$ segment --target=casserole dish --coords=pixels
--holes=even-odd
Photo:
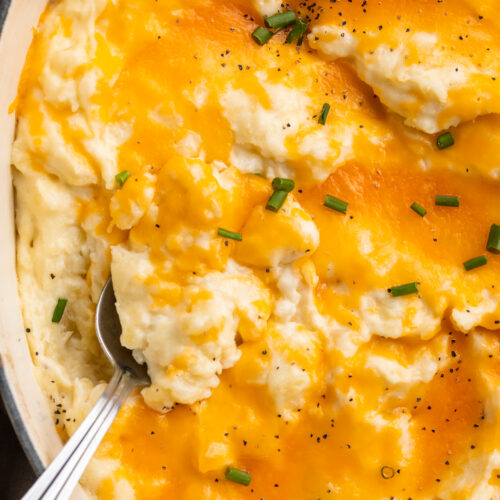
[[[0,175],[1,204],[0,213],[0,225],[2,236],[2,244],[0,248],[0,266],[2,279],[0,283],[0,387],[3,400],[8,413],[20,442],[36,474],[40,474],[48,463],[55,457],[62,446],[62,442],[56,432],[45,401],[33,374],[31,359],[24,330],[18,296],[15,262],[15,238],[13,193],[10,164],[10,153],[15,127],[15,115],[8,111],[16,96],[18,83],[35,27],[46,4],[46,0],[13,1],[3,0],[0,7],[1,36],[0,41],[0,126],[1,130]],[[77,489],[74,494],[74,498],[86,498],[81,490]]]
[[[15,360],[13,381],[33,371],[50,411],[27,410],[20,420],[40,426],[49,416],[62,441],[73,433],[87,413],[109,374],[91,322],[98,293],[111,272],[122,329],[121,341],[149,371],[152,384],[129,399],[80,484],[95,498],[287,498],[301,500],[336,491],[343,498],[496,498],[500,471],[498,382],[500,303],[500,206],[492,201],[498,198],[499,99],[495,87],[500,68],[492,53],[500,52],[498,31],[486,15],[461,0],[420,13],[417,1],[392,22],[395,0],[385,0],[364,12],[362,2],[296,1],[283,13],[273,0],[113,0],[59,0],[49,2],[31,44],[17,93],[6,91],[5,110],[16,108],[17,130],[11,157],[15,195],[18,288],[26,336],[34,366]],[[434,14],[455,19],[465,33],[458,57],[450,24],[427,26]],[[49,461],[58,436],[41,429],[46,456]],[[5,330],[7,344],[23,333],[20,320]],[[23,410],[38,400],[29,394],[17,404]],[[6,301],[9,318],[17,308]],[[305,44],[295,35],[305,29]]]

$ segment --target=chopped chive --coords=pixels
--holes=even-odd
[[[463,265],[466,271],[469,271],[487,264],[487,257],[485,256],[479,256],[474,258],[473,258],[464,262]]]
[[[500,226],[492,223],[490,230],[486,248],[489,251],[496,254],[500,254]]]
[[[131,175],[129,171],[125,170],[115,176],[116,182],[120,185],[118,186],[122,187],[130,176]]]
[[[296,16],[294,12],[290,10],[284,12],[273,15],[269,17],[265,18],[264,22],[267,27],[273,29],[280,29],[295,23],[296,19]]]
[[[395,472],[394,468],[387,466],[383,466],[381,469],[381,476],[385,479],[390,479],[394,477],[395,473]]]
[[[417,283],[415,282],[411,282],[413,283],[402,284],[404,285],[395,286],[391,288],[391,293],[393,297],[396,297],[403,296],[415,293],[418,293]]]
[[[287,198],[288,192],[282,190],[278,190],[273,192],[266,205],[266,209],[271,211],[276,212],[281,208]]]
[[[233,232],[222,228],[218,228],[218,235],[225,238],[231,239],[237,241],[242,241],[242,237],[241,233]]]
[[[459,207],[459,198],[460,197],[456,196],[437,195],[435,199],[435,204],[439,206],[458,207]]]
[[[419,215],[422,217],[426,215],[427,211],[421,206],[417,203],[415,202],[409,207],[413,210]]]
[[[228,466],[225,472],[225,476],[228,480],[247,486],[251,483],[251,478],[250,474],[244,471],[235,468],[230,466]]]
[[[263,45],[267,43],[270,39],[272,37],[273,33],[263,27],[258,27],[253,31],[252,36],[255,42],[262,46]]]
[[[348,207],[348,203],[332,196],[327,194],[325,197],[324,204],[325,207],[329,208],[342,213],[345,215]]]
[[[264,174],[260,172],[253,172],[253,176],[254,175],[261,177],[264,177]]]
[[[324,103],[323,106],[322,110],[319,116],[318,121],[319,124],[324,125],[326,124],[327,117],[330,110],[330,106],[328,103]]]
[[[293,42],[294,40],[298,38],[298,45],[300,45],[304,35],[309,25],[303,19],[299,18],[295,25],[288,35],[285,43],[289,44]]]
[[[452,134],[448,131],[448,132],[442,134],[437,137],[437,148],[441,150],[451,146],[454,144],[454,139]]]
[[[293,180],[290,179],[275,177],[272,182],[272,186],[273,190],[278,191],[284,191],[289,192],[293,190],[295,186],[295,184]]]
[[[54,323],[59,323],[63,315],[67,303],[67,299],[61,298],[59,298],[56,306],[53,312],[52,321]]]

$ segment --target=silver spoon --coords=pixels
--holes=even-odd
[[[147,386],[151,384],[146,365],[139,365],[132,356],[132,352],[120,344],[121,326],[115,305],[116,301],[111,278],[109,278],[102,291],[97,305],[95,317],[95,326],[98,339],[106,355],[113,365],[114,371],[112,378],[94,407],[55,459],[24,496],[22,500],[61,500],[68,499],[97,448],[116,416],[119,410],[129,394],[137,386]]]

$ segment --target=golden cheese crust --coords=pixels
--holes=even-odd
[[[286,42],[291,27],[279,31],[261,46],[251,36],[267,17],[285,9],[275,0],[62,0],[50,3],[41,20],[26,62],[16,105],[18,124],[12,155],[16,193],[20,293],[35,369],[62,438],[72,434],[97,398],[110,372],[92,329],[95,302],[111,271],[123,330],[122,341],[149,370],[153,384],[129,399],[82,480],[90,494],[101,499],[311,499],[320,498],[500,499],[500,337],[500,257],[487,243],[492,224],[500,224],[500,59],[500,26],[494,2],[451,1],[341,0],[291,1],[286,7],[309,24],[302,45]],[[266,208],[276,177],[293,179],[295,185],[277,212]],[[251,473],[248,488],[224,478],[228,465]],[[59,297],[68,301],[60,322],[53,322],[52,313]],[[340,211],[324,205],[329,196],[340,200]],[[454,144],[439,148],[452,135]],[[321,124],[325,103],[330,111]]]

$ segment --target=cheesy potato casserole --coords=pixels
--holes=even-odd
[[[276,0],[54,0],[49,3],[35,34],[12,111],[17,112],[17,131],[12,153],[18,237],[17,266],[24,319],[35,370],[62,439],[70,437],[102,392],[111,370],[97,342],[93,326],[95,306],[106,279],[111,273],[123,332],[121,341],[148,370],[153,384],[129,398],[81,481],[91,498],[108,499],[500,499],[500,19],[496,0],[305,0],[286,3]]]

